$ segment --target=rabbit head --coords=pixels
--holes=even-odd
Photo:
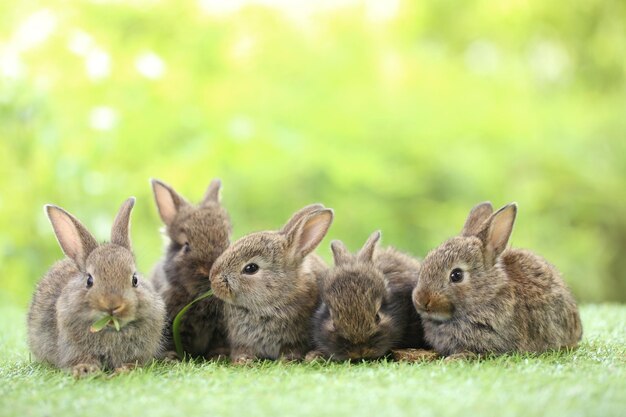
[[[200,204],[196,206],[188,202],[170,186],[158,180],[152,179],[152,185],[155,199],[159,214],[166,227],[169,243],[164,267],[169,276],[176,277],[186,277],[179,282],[191,294],[196,294],[208,290],[210,286],[208,278],[211,266],[215,260],[229,246],[231,229],[230,220],[226,211],[219,203],[220,180],[214,179],[208,187],[204,197]]]
[[[469,311],[475,306],[487,303],[496,296],[501,289],[507,285],[507,276],[498,263],[499,258],[506,247],[513,228],[518,205],[511,203],[494,213],[492,206],[488,201],[474,207],[471,211],[460,235],[450,239],[429,253],[423,261],[417,285],[413,292],[413,302],[422,318],[440,322],[446,321],[463,312]]]
[[[392,317],[385,307],[388,291],[384,275],[374,264],[373,256],[381,235],[378,230],[372,234],[358,253],[352,256],[341,241],[333,241],[331,245],[335,266],[325,279],[322,292],[322,304],[316,314],[316,341],[319,348],[326,354],[338,360],[382,357],[388,352],[397,336]]]
[[[71,294],[72,306],[87,317],[81,317],[90,323],[108,315],[118,318],[122,327],[138,319],[138,310],[142,300],[152,298],[152,290],[150,286],[146,287],[136,268],[134,256],[131,249],[130,234],[130,215],[136,200],[131,197],[123,203],[112,226],[110,243],[100,244],[76,218],[61,208],[53,205],[46,205],[45,209],[59,243],[66,256],[74,261],[80,273],[79,277],[67,283],[73,290]]]
[[[211,271],[211,285],[216,296],[229,303],[259,312],[269,309],[278,309],[281,303],[296,299],[304,289],[300,274],[305,257],[313,251],[325,236],[333,220],[333,211],[317,204],[300,209],[279,231],[268,231],[253,233],[241,238],[230,246],[215,262]]]

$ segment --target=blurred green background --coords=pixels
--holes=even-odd
[[[460,229],[470,207],[488,198],[498,206],[517,200],[520,210],[511,244],[534,249],[558,266],[580,301],[626,301],[626,4],[622,1],[549,2],[540,0],[464,1],[337,0],[333,1],[245,0],[163,1],[152,0],[32,1],[0,1],[0,300],[26,304],[39,277],[61,254],[41,205],[56,203],[78,216],[101,239],[107,239],[113,216],[124,198],[133,194],[139,199],[133,216],[133,240],[139,264],[146,274],[160,255],[163,245],[148,178],[161,178],[193,201],[198,201],[212,177],[223,179],[223,201],[233,220],[235,237],[260,229],[279,227],[295,209],[317,201],[335,209],[335,222],[318,252],[330,260],[329,239],[342,239],[355,250],[375,228],[383,230],[383,242],[420,256]]]

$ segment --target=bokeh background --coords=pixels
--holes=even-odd
[[[166,181],[194,202],[199,200],[212,177],[223,179],[223,201],[233,219],[235,237],[260,229],[277,228],[299,207],[319,201],[336,210],[335,222],[318,252],[330,260],[329,239],[342,239],[355,250],[374,229],[382,229],[384,242],[419,256],[460,230],[469,209],[479,201],[490,200],[497,206],[516,200],[520,208],[512,245],[535,249],[557,265],[581,302],[626,301],[626,3],[620,0],[588,0],[563,3],[540,0],[468,1],[330,0],[216,0],[182,1],[147,0],[39,1],[0,1],[0,301],[26,305],[37,280],[61,254],[41,206],[56,203],[78,216],[101,239],[107,239],[112,218],[125,197],[137,196],[132,233],[139,264],[146,274],[162,252],[163,243],[148,181],[152,176]]]

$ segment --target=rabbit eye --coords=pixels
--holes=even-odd
[[[190,246],[188,242],[185,242],[183,245],[183,253],[187,253],[191,250]]]
[[[243,273],[248,275],[252,275],[256,273],[258,271],[259,267],[258,265],[254,263],[250,263],[250,264],[245,265],[243,269]]]
[[[451,271],[450,276],[450,281],[454,283],[458,283],[462,281],[463,281],[464,275],[463,271],[459,268],[456,268]]]
[[[138,280],[137,273],[135,272],[132,277],[132,285],[133,287],[137,287],[138,285]]]
[[[91,288],[93,285],[93,276],[90,274],[88,274],[87,277],[87,282],[86,284],[87,288]]]
[[[375,323],[380,325],[381,317],[380,313],[376,313],[375,319]]]

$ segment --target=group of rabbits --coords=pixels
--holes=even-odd
[[[490,203],[481,203],[472,209],[459,236],[447,240],[420,261],[393,248],[379,248],[380,232],[374,232],[355,255],[339,240],[331,243],[335,267],[329,267],[314,251],[325,236],[335,216],[332,210],[316,203],[298,210],[279,230],[251,233],[230,244],[231,222],[219,200],[220,180],[212,181],[198,206],[190,203],[167,184],[152,179],[154,197],[169,240],[164,256],[147,281],[137,271],[130,239],[130,215],[136,199],[125,200],[113,223],[110,242],[100,244],[74,216],[54,205],[44,207],[66,258],[53,265],[37,286],[28,315],[29,347],[37,359],[71,371],[77,378],[103,370],[121,371],[156,358],[173,358],[172,319],[200,294],[212,290],[214,295],[193,304],[181,319],[180,335],[186,356],[212,358],[230,356],[232,363],[247,363],[256,359],[313,360],[320,357],[335,360],[373,359],[391,355],[397,359],[417,359],[435,355],[453,357],[512,352],[536,352],[576,346],[583,332],[576,303],[557,270],[545,260],[529,251],[507,248],[518,207],[512,203],[495,212]],[[109,316],[116,319],[100,331],[94,331],[92,324]]]

